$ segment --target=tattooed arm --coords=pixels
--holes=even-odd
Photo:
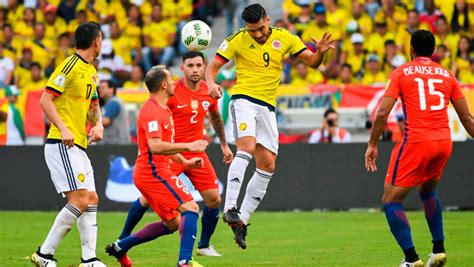
[[[208,114],[210,114],[211,123],[216,134],[220,142],[223,155],[224,155],[223,162],[227,164],[231,162],[233,158],[233,154],[228,145],[226,139],[224,125],[220,113],[217,109],[216,111],[212,111]]]
[[[94,101],[92,102],[91,102],[89,110],[87,116],[87,121],[91,123],[93,126],[90,131],[89,135],[90,139],[89,140],[89,144],[95,142],[101,141],[103,138],[103,134],[104,128],[102,122],[102,116],[99,104],[99,101]]]

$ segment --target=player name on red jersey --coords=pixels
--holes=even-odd
[[[440,75],[445,77],[448,78],[450,77],[450,73],[445,69],[441,67],[427,66],[415,66],[411,65],[413,66],[408,66],[404,68],[403,69],[404,75],[407,76],[416,74],[435,75]]]

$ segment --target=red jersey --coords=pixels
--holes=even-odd
[[[207,85],[204,81],[200,80],[198,90],[192,91],[186,87],[183,78],[177,82],[175,87],[174,96],[168,100],[167,104],[173,114],[173,118],[175,122],[175,142],[191,142],[204,139],[204,121],[207,115],[208,111],[214,111],[218,110],[218,105],[216,100],[209,96]]]
[[[170,156],[166,155],[160,155],[152,154],[149,149],[147,140],[150,138],[160,138],[166,142],[174,142],[173,137],[174,133],[172,113],[167,106],[164,107],[160,105],[154,97],[150,97],[141,108],[138,116],[137,125],[138,142],[139,152],[136,162],[135,170],[142,170],[148,173],[151,170],[150,165],[156,165],[159,169],[164,168],[169,168],[170,164]]]
[[[451,139],[450,130],[448,122],[447,108],[449,101],[453,101],[464,97],[454,76],[440,65],[425,57],[419,57],[412,61],[403,65],[392,72],[387,83],[386,91],[384,95],[396,98],[400,97],[403,105],[403,110],[405,119],[404,138],[404,142],[420,142],[436,140]]]

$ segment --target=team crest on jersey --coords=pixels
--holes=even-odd
[[[198,105],[198,100],[192,100],[191,103],[191,107],[194,111],[195,110],[197,109],[199,104]]]
[[[81,182],[81,183],[85,181],[85,175],[81,173],[81,174],[78,175],[77,180]]]
[[[275,49],[280,49],[282,45],[281,41],[277,39],[272,42],[272,47]]]
[[[245,131],[247,128],[247,124],[243,122],[241,124],[240,122],[239,129],[241,131]]]
[[[92,74],[92,79],[95,84],[99,83],[98,82],[97,76],[94,74]]]
[[[203,101],[202,104],[202,106],[204,110],[208,110],[208,109],[210,105],[211,104],[207,101]]]

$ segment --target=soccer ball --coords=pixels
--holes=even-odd
[[[205,22],[198,20],[193,20],[186,23],[183,28],[181,32],[181,40],[186,47],[190,50],[194,50],[197,51],[205,49],[210,43],[212,38],[212,32],[209,26]]]

